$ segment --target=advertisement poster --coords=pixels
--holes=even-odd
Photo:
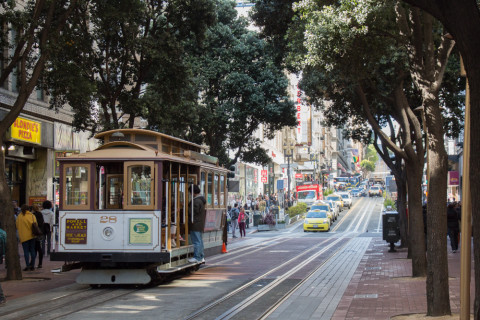
[[[152,218],[130,218],[129,223],[129,244],[133,244],[148,245],[152,244]]]
[[[459,176],[459,172],[457,171],[449,171],[448,174],[448,185],[451,186],[458,186],[460,181]]]
[[[206,217],[204,231],[207,231],[220,230],[222,222],[221,220],[222,218],[222,210],[207,210],[206,213]]]
[[[87,219],[66,219],[65,234],[65,244],[87,244]]]

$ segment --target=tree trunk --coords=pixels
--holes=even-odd
[[[422,277],[426,276],[426,261],[425,246],[424,227],[422,209],[422,197],[421,186],[423,170],[423,162],[408,160],[406,163],[408,190],[408,211],[409,235],[409,246],[412,256],[412,277]]]
[[[407,196],[406,181],[401,179],[396,179],[397,191],[397,209],[399,216],[399,222],[401,242],[401,247],[408,247],[408,221],[406,213],[406,204]]]
[[[428,182],[427,215],[427,279],[426,283],[427,301],[427,316],[439,316],[451,314],[449,298],[448,269],[446,230],[447,230],[446,204],[447,194],[447,156],[444,145],[443,132],[443,121],[439,106],[439,99],[430,99],[424,101],[425,105],[425,115],[427,127],[428,147],[428,168],[429,178]]]
[[[480,110],[480,75],[477,71],[480,70],[480,63],[477,61],[475,71],[470,76],[467,72],[470,89],[471,106],[470,119],[471,123],[470,166],[471,203],[472,205],[472,229],[474,256],[474,265],[477,266],[474,270],[475,278],[475,293],[474,316],[476,320],[480,320],[480,266],[480,239],[480,167],[477,163],[480,163],[480,117],[478,117],[478,113]],[[480,47],[477,51],[480,56]]]
[[[22,276],[18,250],[18,241],[16,235],[16,228],[14,214],[14,210],[12,202],[10,189],[6,180],[5,174],[0,174],[0,206],[5,209],[5,214],[1,215],[0,214],[2,227],[4,227],[7,234],[7,241],[5,262],[7,267],[7,280],[21,280]],[[5,156],[4,152],[0,152],[0,166],[4,169],[0,172],[5,172]],[[3,141],[0,139],[0,145],[4,145]]]

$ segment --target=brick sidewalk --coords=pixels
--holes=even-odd
[[[32,294],[41,292],[63,286],[75,283],[75,279],[80,270],[75,270],[64,273],[52,273],[51,270],[56,269],[63,265],[63,262],[55,261],[50,261],[50,257],[46,256],[43,259],[43,268],[32,271],[22,271],[23,280],[4,281],[6,274],[5,263],[0,265],[0,273],[1,285],[7,300],[15,299]],[[25,260],[23,254],[23,250],[21,246],[19,247],[20,262],[23,270],[25,266]],[[38,264],[38,256],[35,262],[36,267]]]
[[[411,278],[411,260],[407,258],[407,249],[397,249],[397,253],[388,253],[389,247],[381,238],[373,238],[368,248],[346,290],[332,318],[333,320],[348,319],[383,319],[387,319],[396,315],[417,313],[425,314],[427,310],[426,291],[426,285],[425,278]],[[458,314],[460,310],[460,252],[452,253],[449,245],[448,254],[450,302],[452,314]],[[471,291],[471,312],[473,312],[474,290],[474,277],[472,268]]]

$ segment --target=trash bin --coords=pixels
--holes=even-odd
[[[390,243],[390,248],[389,252],[395,252],[394,243],[400,240],[399,217],[398,212],[394,211],[385,211],[382,216],[383,232],[383,238],[386,242]]]
[[[260,221],[262,217],[262,215],[260,214],[254,214],[253,217],[253,222],[255,227],[258,227]]]
[[[245,210],[246,221],[245,222],[246,228],[249,228],[250,220],[251,211],[249,210]]]

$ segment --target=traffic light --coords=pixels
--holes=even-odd
[[[236,169],[235,165],[231,165],[229,168],[229,172],[227,174],[227,178],[233,178],[235,177],[235,173]]]

